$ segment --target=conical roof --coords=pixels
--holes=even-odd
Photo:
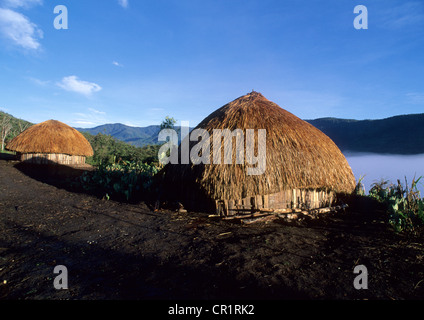
[[[66,154],[76,156],[93,156],[93,150],[90,144],[84,136],[77,130],[59,121],[53,120],[49,120],[30,127],[9,142],[6,148],[9,150],[21,153],[34,153],[57,154]]]
[[[212,139],[214,129],[241,129],[246,136],[246,129],[255,129],[255,150],[258,150],[258,129],[266,129],[266,169],[262,175],[248,175],[246,168],[251,167],[248,163],[240,164],[235,164],[235,151],[233,155],[233,164],[201,164],[168,164],[164,169],[164,183],[174,188],[174,192],[182,196],[194,192],[202,194],[212,200],[237,199],[259,195],[264,195],[292,189],[326,189],[341,193],[350,193],[354,190],[356,183],[353,173],[346,159],[334,142],[326,135],[318,129],[287,111],[265,98],[261,93],[252,92],[223,106],[204,119],[195,129],[200,128],[207,130]],[[190,141],[190,149],[199,142]],[[210,152],[213,153],[213,142]],[[236,145],[233,141],[233,151]]]

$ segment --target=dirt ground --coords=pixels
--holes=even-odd
[[[413,237],[395,234],[387,223],[385,215],[374,202],[363,198],[354,201],[346,212],[323,215],[320,219],[290,223],[277,221],[247,225],[212,220],[204,213],[182,213],[166,210],[155,212],[145,203],[129,204],[100,199],[90,195],[66,190],[58,181],[38,179],[29,176],[17,168],[15,162],[0,160],[0,300],[34,299],[39,300],[126,300],[249,299],[264,300],[287,299],[388,299],[424,299],[424,236]],[[58,265],[65,265],[68,271],[69,290],[56,290],[53,285],[55,275],[52,270]],[[368,271],[368,289],[356,290],[352,282],[358,275],[353,272],[355,265],[364,265]]]

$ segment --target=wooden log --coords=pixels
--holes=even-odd
[[[266,215],[268,216],[252,218],[248,219],[242,219],[241,222],[243,224],[250,224],[260,222],[272,221],[279,218],[275,215]]]
[[[272,215],[269,213],[252,213],[254,214],[239,215],[224,217],[223,220],[235,220],[239,219],[254,218],[267,216]]]
[[[274,213],[279,214],[288,213],[292,213],[293,211],[294,210],[290,208],[287,208],[283,209],[276,209],[275,208]]]
[[[217,237],[229,235],[233,233],[231,232],[225,232],[223,233],[222,233],[216,236],[219,236]]]
[[[236,211],[240,213],[245,212],[247,213],[245,214],[252,213],[252,210],[251,208],[240,208],[238,209],[234,209],[234,211]],[[274,209],[264,208],[262,209],[253,210],[255,212],[264,212],[273,213],[275,211]]]
[[[299,215],[298,217],[298,214],[294,213],[290,214],[288,214],[287,213],[286,218],[292,220],[298,219]]]
[[[325,213],[338,211],[344,209],[348,207],[347,203],[342,205],[340,205],[332,207],[321,208],[310,210],[311,213],[316,214],[320,214]]]

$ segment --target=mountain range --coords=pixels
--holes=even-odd
[[[413,114],[396,116],[388,118],[375,120],[361,120],[330,118],[322,118],[311,120],[305,120],[316,127],[330,137],[338,146],[344,152],[365,152],[395,154],[419,154],[424,153],[424,113],[422,114]],[[101,133],[111,135],[117,139],[140,147],[151,144],[158,144],[158,134],[160,130],[160,126],[156,125],[145,127],[132,127],[117,123],[115,124],[107,124],[88,129],[76,128],[80,131],[84,131],[94,135]]]
[[[148,145],[158,144],[158,135],[160,131],[160,125],[153,125],[145,127],[133,127],[129,126],[119,123],[113,124],[106,124],[102,125],[92,128],[74,128],[82,132],[87,132],[93,135],[97,135],[99,133],[110,135],[117,139],[136,146],[141,147]]]
[[[322,131],[334,141],[342,151],[379,153],[394,154],[420,154],[424,153],[424,113],[422,114],[413,114],[396,116],[388,118],[376,120],[356,120],[329,118],[323,118],[307,121]]]

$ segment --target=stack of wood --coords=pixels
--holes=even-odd
[[[245,214],[241,213],[237,215],[228,216],[218,215],[209,215],[209,218],[216,218],[221,219],[225,221],[229,221],[238,222],[244,224],[250,224],[258,222],[264,222],[271,221],[279,219],[283,219],[285,221],[293,221],[298,220],[305,217],[309,217],[313,219],[318,217],[320,214],[340,211],[345,209],[349,206],[346,204],[330,207],[307,210],[297,209],[286,208],[288,209],[260,209],[255,212]]]

